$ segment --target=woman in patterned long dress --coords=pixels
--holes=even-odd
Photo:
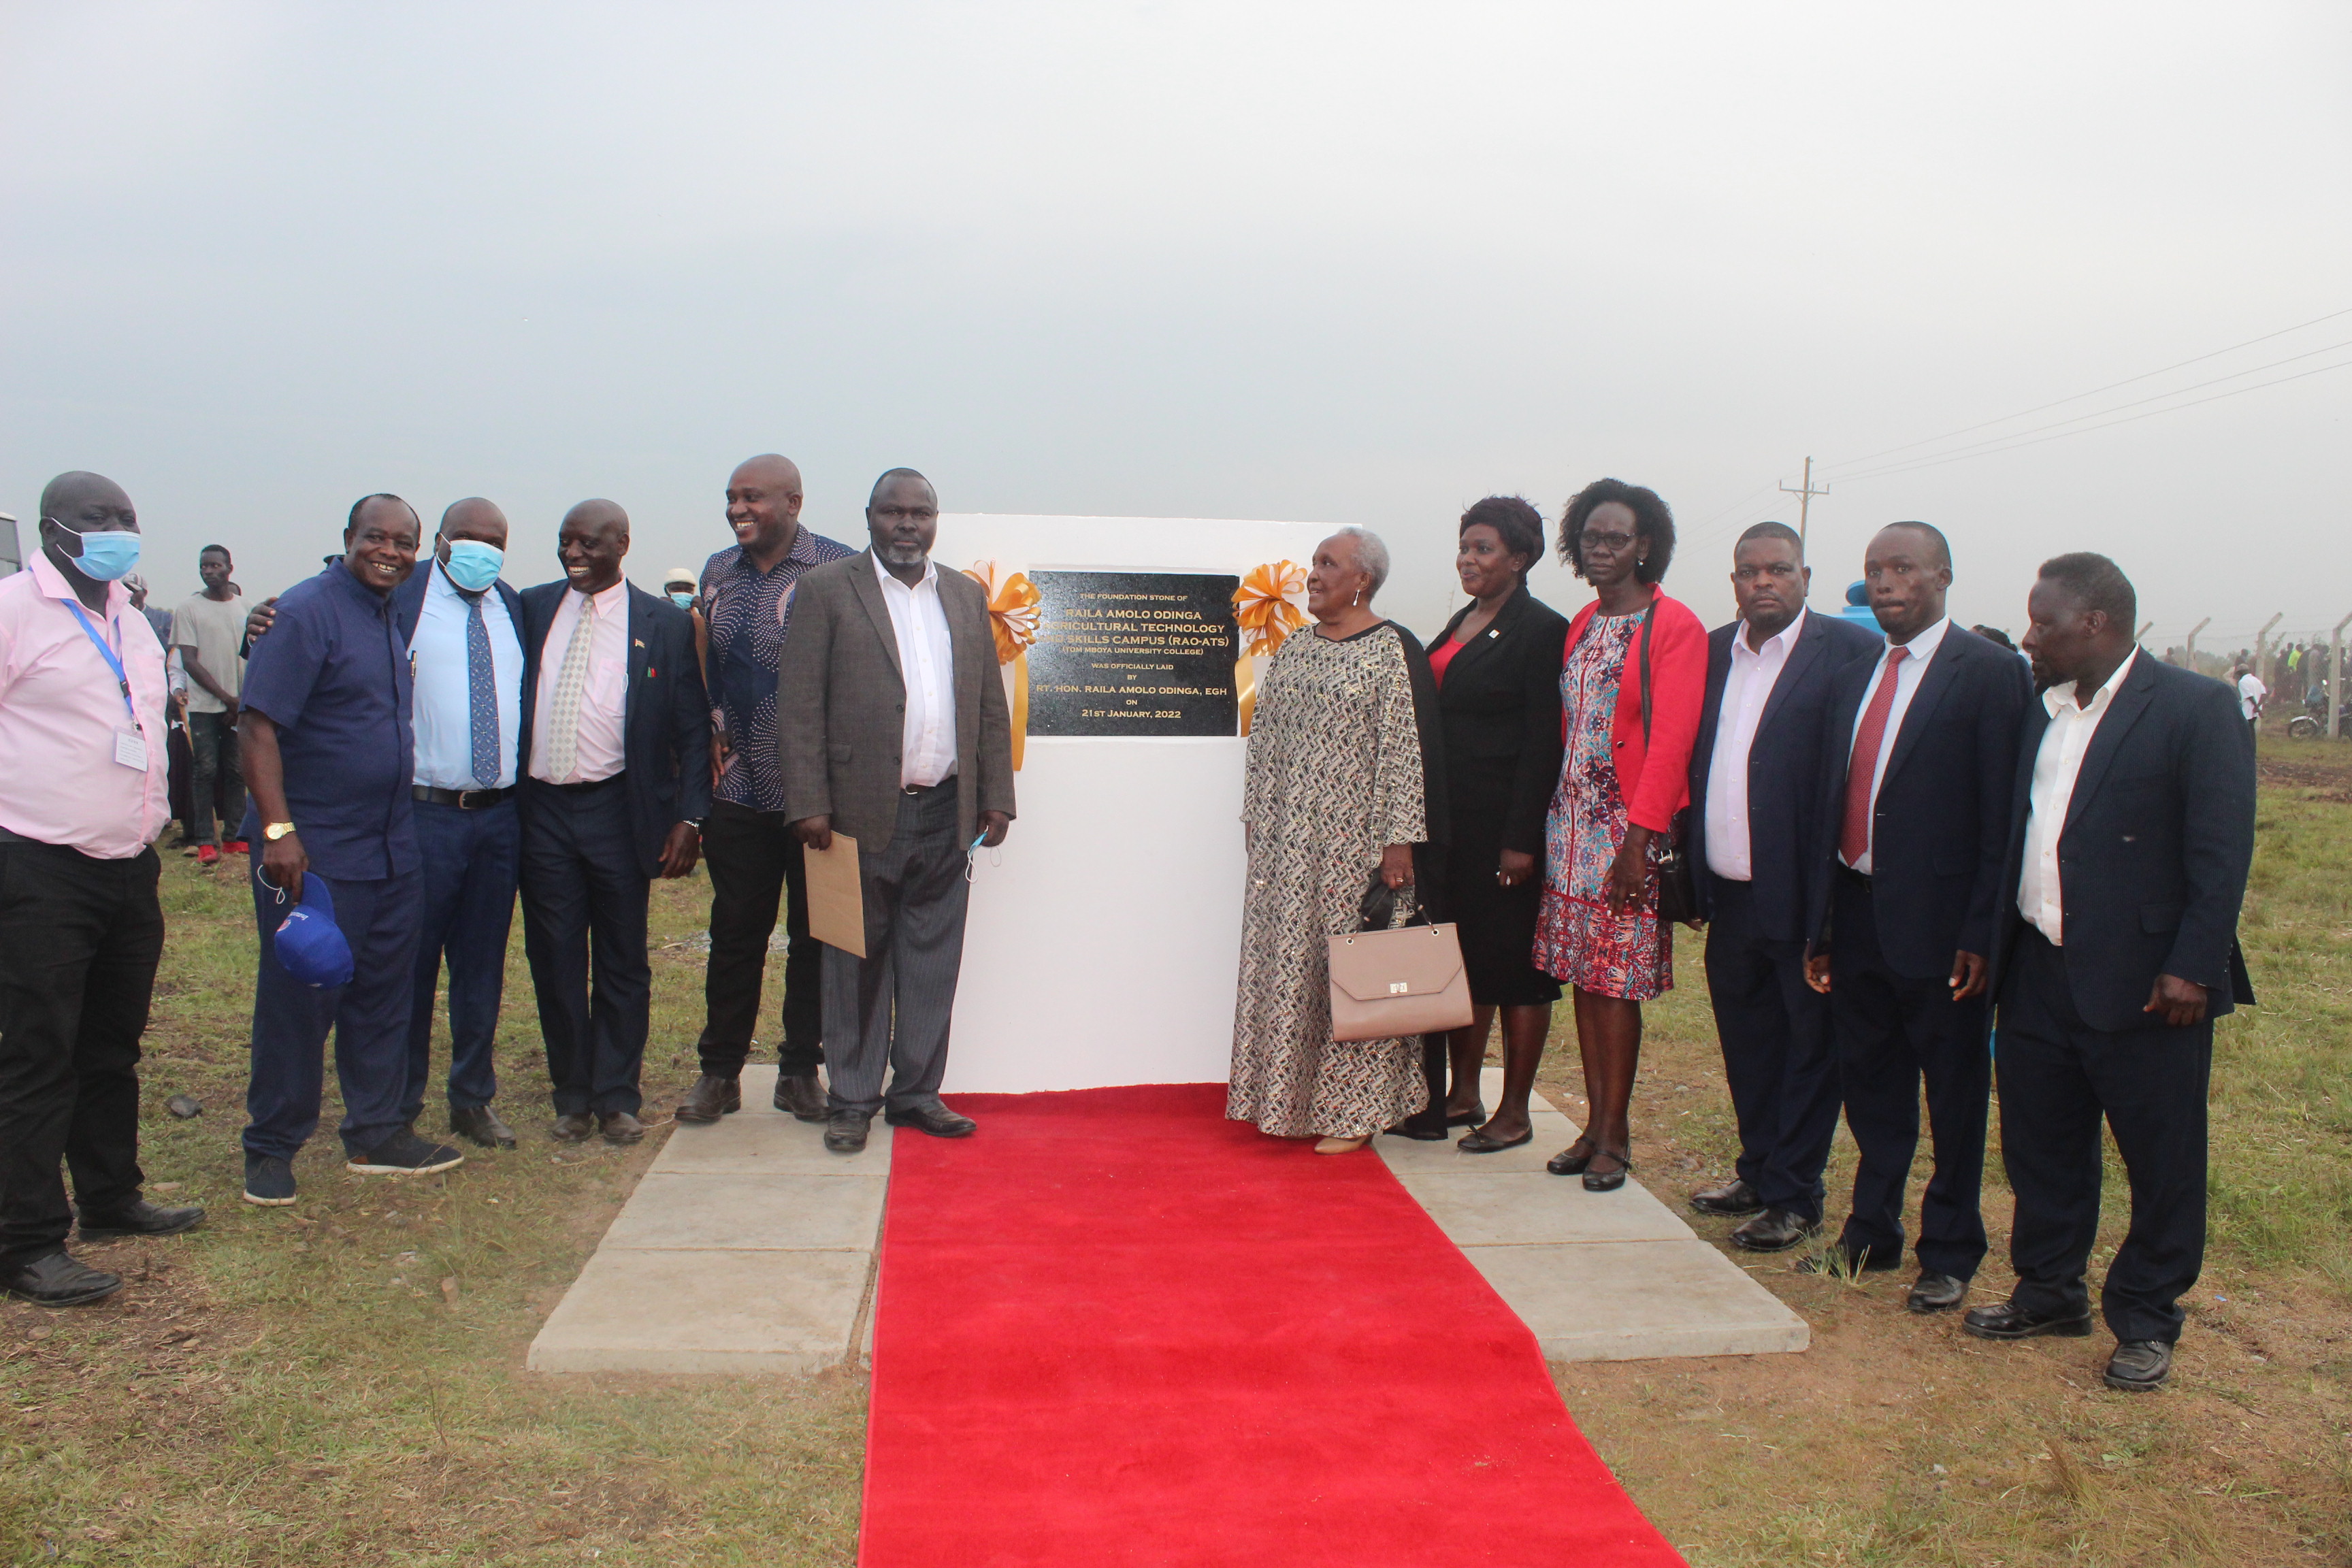
[[[1628,1112],[1642,1035],[1641,1003],[1672,988],[1672,931],[1656,920],[1656,858],[1669,847],[1675,814],[1687,802],[1689,761],[1703,703],[1707,652],[1706,630],[1690,610],[1655,588],[1670,561],[1675,538],[1670,510],[1653,490],[1603,479],[1571,498],[1560,528],[1560,552],[1598,594],[1569,627],[1560,680],[1567,749],[1547,825],[1547,880],[1536,938],[1536,966],[1571,984],[1589,1114],[1582,1136],[1547,1164],[1554,1174],[1580,1174],[1589,1191],[1616,1191],[1631,1167]],[[1643,719],[1644,649],[1648,669],[1648,722]]]
[[[1350,1152],[1427,1103],[1421,1037],[1341,1042],[1331,1039],[1327,937],[1358,928],[1360,902],[1376,871],[1391,889],[1415,882],[1414,847],[1428,839],[1431,689],[1424,653],[1411,633],[1380,617],[1370,605],[1388,573],[1388,552],[1375,535],[1350,527],[1318,544],[1307,582],[1308,611],[1318,624],[1288,637],[1271,661],[1258,696],[1247,757],[1244,816],[1250,854],[1227,1115],[1278,1137],[1318,1136],[1318,1153]]]

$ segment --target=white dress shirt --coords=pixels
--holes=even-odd
[[[627,696],[628,586],[625,579],[592,596],[567,587],[543,642],[534,709],[530,776],[552,784],[592,783],[613,777],[625,768],[625,726]],[[562,777],[550,775],[553,700],[573,630],[584,610],[593,616],[588,674],[580,700],[573,768]]]
[[[1807,620],[1802,607],[1790,624],[1755,650],[1749,647],[1749,629],[1744,620],[1737,626],[1731,642],[1729,668],[1718,711],[1706,788],[1705,832],[1708,868],[1726,880],[1751,880],[1752,859],[1748,810],[1748,758],[1761,717]]]
[[[437,562],[428,563],[430,576],[409,647],[414,683],[415,783],[430,787],[462,791],[511,787],[515,782],[524,661],[519,634],[495,585],[478,597],[489,646],[496,700],[499,771],[495,779],[477,780],[472,761],[472,697],[467,635],[471,608],[469,598],[454,585]]]
[[[1896,668],[1896,687],[1872,776],[1869,822],[1874,842],[1875,804],[1887,765],[1899,737],[1906,714],[1951,623],[1946,616],[1903,645],[1907,656]],[[1889,639],[1855,712],[1854,736],[1885,673],[1887,658],[1896,645]],[[1873,875],[1873,854],[1867,849],[1858,861],[1847,863],[1864,876]],[[1840,795],[1840,810],[1842,822],[1843,795]]]
[[[2087,707],[2076,705],[2074,681],[2053,687],[2041,697],[2051,720],[2040,742],[2032,779],[2018,904],[2021,911],[2053,945],[2063,945],[2063,910],[2059,850],[2079,772],[2095,734],[2138,655],[2136,648],[2095,694]]]
[[[957,768],[952,649],[949,627],[940,595],[937,564],[927,560],[923,577],[912,588],[899,580],[877,556],[873,563],[892,622],[906,692],[902,743],[901,787],[929,787],[954,774]]]
[[[2250,672],[2238,679],[2237,686],[2242,717],[2250,721],[2255,718],[2268,692],[2267,686],[2256,676]]]

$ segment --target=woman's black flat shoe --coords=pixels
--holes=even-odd
[[[1477,1103],[1469,1111],[1449,1114],[1446,1119],[1446,1125],[1449,1129],[1454,1127],[1476,1127],[1482,1125],[1488,1118],[1488,1112],[1482,1103]]]
[[[1550,1173],[1563,1176],[1579,1174],[1585,1171],[1596,1151],[1588,1146],[1578,1152],[1583,1141],[1580,1142],[1552,1157],[1547,1163],[1547,1171]]]
[[[1474,1154],[1492,1153],[1523,1146],[1532,1142],[1532,1127],[1514,1138],[1498,1140],[1486,1133],[1483,1128],[1474,1131],[1457,1142],[1456,1148],[1461,1152]]]
[[[1629,1152],[1623,1153],[1612,1151],[1601,1151],[1603,1154],[1618,1162],[1620,1167],[1613,1172],[1599,1173],[1586,1169],[1582,1174],[1582,1184],[1586,1191],[1597,1193],[1613,1192],[1622,1187],[1632,1168]]]

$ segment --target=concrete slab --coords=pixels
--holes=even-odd
[[[823,1129],[772,1110],[774,1067],[746,1068],[742,1079],[744,1109],[709,1126],[671,1128],[650,1168],[530,1348],[527,1367],[547,1373],[622,1371],[808,1375],[839,1363],[870,1342],[868,1305],[893,1134],[879,1124],[863,1154],[843,1158],[822,1149]]]
[[[602,1247],[644,1249],[871,1250],[881,1221],[886,1175],[731,1174],[680,1174],[656,1170],[648,1173],[605,1236]]]
[[[851,1352],[853,1333],[870,1268],[870,1254],[861,1251],[645,1250],[604,1247],[599,1250],[534,1341],[526,1363],[530,1370],[545,1373],[631,1372],[813,1374],[842,1362]]]
[[[1801,1352],[1811,1334],[1805,1322],[1633,1179],[1613,1194],[1590,1194],[1574,1179],[1550,1176],[1544,1163],[1576,1139],[1579,1128],[1538,1096],[1533,1103],[1534,1140],[1521,1148],[1493,1155],[1461,1155],[1452,1144],[1381,1137],[1374,1145],[1392,1172],[1534,1332],[1548,1359],[1560,1361]],[[1481,1089],[1489,1107],[1500,1097],[1500,1073],[1489,1068]]]
[[[1615,1360],[1796,1352],[1808,1348],[1811,1333],[1805,1321],[1708,1243],[1694,1240],[1469,1247],[1465,1253],[1536,1335],[1548,1361]]]

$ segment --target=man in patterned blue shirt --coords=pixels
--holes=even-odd
[[[772,453],[748,458],[728,481],[726,515],[738,543],[709,557],[698,585],[709,633],[705,673],[713,705],[713,802],[701,840],[713,887],[706,984],[707,1024],[698,1044],[702,1076],[674,1113],[680,1123],[709,1123],[740,1107],[739,1076],[748,1058],[761,1006],[764,966],[781,901],[785,907],[788,942],[775,1106],[808,1121],[824,1121],[827,1102],[815,1075],[822,1061],[821,947],[808,933],[803,848],[785,828],[776,723],[778,663],[795,583],[807,569],[856,552],[800,526],[803,481],[794,463]]]

